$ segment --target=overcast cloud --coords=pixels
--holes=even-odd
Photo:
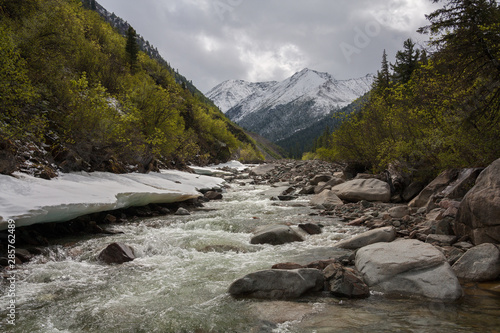
[[[140,0],[97,0],[101,5],[130,23],[143,37],[157,47],[164,59],[196,85],[202,92],[206,92],[220,82],[230,79],[241,79],[251,81],[282,80],[305,68],[328,72],[338,79],[345,79],[358,77],[379,71],[383,49],[387,51],[390,60],[394,59],[395,53],[402,48],[403,41],[410,37],[420,44],[424,44],[428,37],[415,33],[418,28],[428,23],[424,17],[438,7],[427,0]]]

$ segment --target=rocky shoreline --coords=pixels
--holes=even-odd
[[[235,297],[249,297],[269,299],[290,299],[312,292],[329,292],[335,296],[355,298],[370,296],[370,290],[379,291],[389,295],[419,296],[444,301],[454,301],[460,299],[463,293],[460,283],[471,282],[498,281],[500,277],[500,213],[500,159],[485,169],[475,169],[447,170],[426,186],[404,181],[399,174],[392,175],[388,172],[381,175],[356,174],[341,167],[316,161],[301,162],[291,161],[264,165],[251,169],[250,174],[256,183],[270,183],[284,190],[273,199],[285,201],[292,200],[301,196],[315,194],[310,201],[320,214],[339,218],[349,225],[364,226],[371,230],[347,240],[341,241],[333,246],[355,251],[350,258],[338,258],[302,265],[294,263],[275,264],[272,269],[253,273],[234,281],[227,291]],[[272,226],[258,232],[250,242],[278,245],[288,242],[300,241],[300,235],[289,226]],[[304,230],[319,230],[313,226],[299,226]]]
[[[406,180],[400,174],[388,172],[378,175],[356,173],[356,168],[317,161],[301,161],[284,160],[257,166],[243,173],[227,168],[223,178],[233,186],[250,183],[272,185],[276,190],[272,200],[281,201],[308,198],[316,214],[338,219],[350,226],[363,226],[369,231],[331,246],[352,250],[352,255],[339,258],[330,258],[305,265],[294,263],[277,263],[268,270],[256,272],[237,280],[227,289],[234,297],[252,297],[268,299],[287,299],[300,297],[312,292],[330,293],[338,297],[369,298],[370,292],[380,291],[386,294],[420,296],[454,302],[462,296],[460,284],[466,281],[498,281],[500,274],[500,255],[498,231],[500,223],[498,211],[500,205],[498,192],[500,188],[500,159],[485,169],[447,170],[426,186]],[[171,214],[189,214],[189,210],[202,206],[204,201],[222,199],[222,193],[215,191],[206,191],[203,197],[176,204],[156,204],[88,215],[63,223],[50,223],[18,228],[16,236],[20,246],[15,259],[19,264],[30,260],[31,256],[42,253],[51,239],[74,234],[108,234],[107,227],[139,218]],[[253,244],[267,243],[275,245],[299,241],[307,234],[321,233],[322,226],[311,223],[296,226],[278,225],[258,230],[251,240]],[[102,253],[98,258],[109,263],[119,263],[134,260],[134,251],[125,244],[111,244],[111,254]],[[486,190],[489,198],[477,200],[475,194],[483,195]],[[477,213],[476,202],[481,205],[481,214]],[[481,222],[480,216],[487,216],[486,220]]]

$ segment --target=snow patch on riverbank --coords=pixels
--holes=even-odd
[[[8,219],[14,219],[17,227],[46,222],[60,222],[69,220],[86,214],[129,207],[146,205],[150,203],[169,203],[183,201],[200,196],[200,190],[218,188],[224,183],[224,179],[188,173],[175,170],[163,170],[159,173],[137,174],[116,174],[101,172],[88,173],[84,172],[62,174],[50,181],[15,172],[14,177],[0,174],[0,230],[6,229]]]
[[[222,170],[228,168],[238,171],[242,171],[250,167],[249,166],[241,163],[241,162],[233,160],[222,164],[214,165],[206,167],[190,166],[191,169],[196,173],[202,175],[225,175],[232,173],[227,171]]]

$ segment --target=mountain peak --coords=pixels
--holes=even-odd
[[[348,105],[371,89],[373,81],[373,75],[368,75],[360,78],[345,80],[336,80],[330,74],[305,68],[279,83],[274,81],[268,82],[253,83],[242,81],[245,83],[227,82],[217,86],[207,93],[207,97],[213,100],[229,118],[249,130],[256,132],[270,140],[275,142],[288,136],[329,114],[333,111]]]

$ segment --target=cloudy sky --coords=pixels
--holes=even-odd
[[[437,7],[428,0],[140,0],[97,0],[101,5],[130,23],[143,37],[157,47],[163,58],[204,92],[221,82],[230,79],[241,79],[251,81],[282,80],[303,69],[308,68],[332,74],[338,80],[358,77],[379,71],[383,49],[387,51],[390,62],[394,57],[395,53],[402,48],[403,41],[410,37],[419,44],[424,45],[427,37],[416,33],[417,28],[427,24],[425,16]]]

